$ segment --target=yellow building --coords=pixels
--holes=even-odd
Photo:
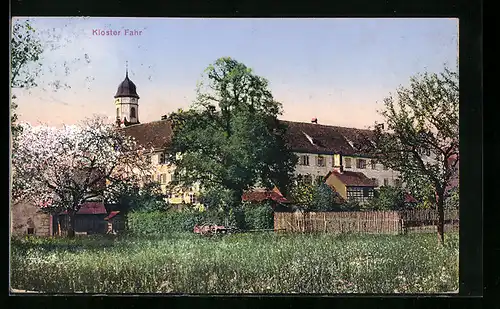
[[[148,149],[152,149],[148,157],[155,169],[152,175],[147,176],[143,179],[143,183],[153,181],[159,182],[164,193],[168,195],[168,201],[172,204],[198,204],[199,186],[196,184],[184,191],[168,192],[167,189],[168,184],[173,180],[175,167],[174,165],[168,163],[163,152],[169,145],[172,139],[172,129],[169,120],[162,120],[141,124],[135,124],[126,126],[122,129],[126,135],[133,137],[138,143]]]

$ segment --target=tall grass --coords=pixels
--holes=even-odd
[[[73,240],[32,238],[11,240],[11,288],[49,292],[126,293],[349,293],[355,292],[368,293],[428,293],[458,290],[458,233],[448,235],[446,247],[440,247],[434,234],[425,234],[390,236],[377,236],[287,235],[265,234],[241,234],[209,238],[204,238],[191,234],[174,234],[157,237],[140,238],[136,237],[111,238],[107,237],[79,238]]]

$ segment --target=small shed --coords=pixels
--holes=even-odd
[[[375,184],[373,180],[369,178],[361,172],[345,171],[342,169],[335,169],[329,172],[325,178],[325,182],[330,186],[335,189],[344,200],[351,201],[355,201],[361,203],[365,203],[374,197],[374,192]]]
[[[79,210],[75,215],[75,234],[104,234],[107,230],[107,224],[104,219],[107,215],[106,209],[103,203],[99,202],[88,202],[83,204],[82,204]],[[68,223],[69,218],[66,210],[57,216],[53,216],[54,234],[61,235],[66,235]]]

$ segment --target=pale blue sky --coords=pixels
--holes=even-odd
[[[252,68],[255,73],[268,79],[275,99],[283,103],[285,114],[280,118],[296,121],[307,121],[316,116],[320,123],[360,127],[371,125],[378,117],[375,113],[384,97],[401,85],[406,85],[412,75],[422,71],[440,72],[446,63],[454,68],[457,58],[458,23],[455,19],[249,19],[79,18],[35,18],[32,25],[43,35],[51,33],[61,47],[43,54],[47,70],[42,77],[40,86],[30,91],[18,92],[20,120],[34,122],[39,121],[55,125],[76,122],[95,113],[114,116],[113,96],[125,73],[125,62],[129,61],[129,75],[136,85],[141,98],[139,102],[139,117],[141,122],[157,120],[163,115],[180,107],[187,107],[195,97],[196,83],[206,67],[220,57],[230,56]],[[73,88],[56,92],[42,90],[44,84],[53,79],[64,79]],[[121,31],[119,36],[93,36],[93,29]],[[141,35],[125,36],[124,29],[142,31]],[[62,66],[65,60],[70,64],[70,74],[66,77]],[[86,53],[90,63],[83,61]]]

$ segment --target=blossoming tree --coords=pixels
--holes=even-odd
[[[125,186],[139,183],[141,176],[151,174],[152,166],[146,159],[144,154],[147,150],[141,147],[130,137],[126,136],[118,129],[110,124],[106,124],[103,118],[96,117],[87,119],[80,124],[56,128],[45,126],[31,126],[27,124],[21,124],[23,129],[12,157],[13,184],[12,197],[14,203],[24,200],[33,201],[43,210],[54,214],[63,211],[67,211],[69,217],[68,224],[68,237],[74,236],[74,222],[75,216],[83,203],[94,200],[107,200]]]

